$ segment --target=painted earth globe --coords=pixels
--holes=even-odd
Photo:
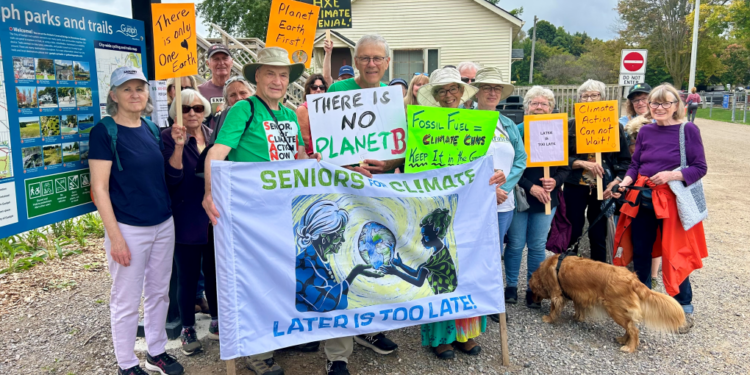
[[[377,222],[370,221],[363,225],[358,241],[357,249],[365,263],[371,265],[375,270],[384,265],[389,265],[391,261],[396,243],[395,237],[392,231],[383,225]]]

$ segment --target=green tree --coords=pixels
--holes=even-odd
[[[555,46],[554,42],[557,35],[557,29],[554,25],[547,21],[543,20],[538,20],[536,26],[537,30],[536,35],[537,41],[543,40],[548,44],[546,45]],[[533,25],[529,30],[527,35],[533,38],[534,28]]]
[[[264,41],[267,33],[267,26],[269,19],[271,0],[205,0],[197,6],[197,11],[207,22],[216,24],[231,35],[242,37],[253,37],[258,38]]]
[[[750,51],[742,45],[736,44],[730,44],[721,55],[721,59],[726,68],[725,72],[721,75],[722,83],[728,83],[733,85],[731,86],[746,86],[750,81]]]

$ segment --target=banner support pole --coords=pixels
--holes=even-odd
[[[499,322],[501,339],[502,361],[502,365],[506,367],[510,366],[507,329],[506,313],[499,313]]]
[[[227,367],[227,375],[236,375],[236,372],[235,359],[231,359],[226,361],[225,360]]]

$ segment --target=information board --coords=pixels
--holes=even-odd
[[[337,29],[352,28],[351,0],[297,0],[299,1],[320,7],[320,11],[318,21],[318,29]]]
[[[111,73],[119,67],[126,66],[146,70],[142,63],[145,56],[144,31],[143,22],[37,0],[3,1],[0,6],[2,25],[0,29],[0,76],[2,80],[0,94],[0,238],[71,218],[94,210],[90,195],[90,176],[88,168],[89,133],[104,113]]]

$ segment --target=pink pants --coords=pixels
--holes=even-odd
[[[112,337],[117,361],[120,368],[126,369],[140,364],[134,352],[139,316],[139,308],[142,294],[144,298],[144,321],[145,335],[149,353],[153,356],[164,353],[167,340],[165,326],[169,303],[169,286],[172,269],[175,236],[172,217],[156,226],[140,227],[117,223],[131,254],[130,266],[126,267],[114,261],[110,255],[111,243],[108,234],[105,234],[105,246],[112,283],[110,304]]]

